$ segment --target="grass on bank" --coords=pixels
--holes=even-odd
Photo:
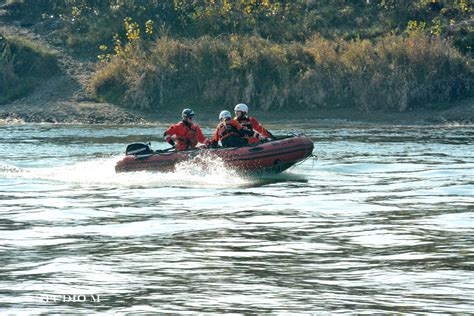
[[[39,44],[19,36],[5,36],[0,33],[0,104],[8,102],[27,95],[46,78],[51,77],[59,71],[56,55],[45,47]]]
[[[375,41],[363,40],[328,40],[319,35],[315,35],[303,43],[280,44],[255,36],[223,36],[218,38],[206,36],[195,39],[177,39],[164,36],[151,43],[138,40],[123,48],[122,52],[111,57],[110,61],[103,63],[92,82],[91,87],[96,96],[102,100],[122,104],[128,107],[158,111],[174,107],[193,106],[197,108],[227,108],[239,102],[248,102],[255,108],[270,110],[281,108],[288,110],[324,108],[346,108],[364,111],[403,111],[440,102],[447,102],[474,95],[474,71],[471,59],[462,55],[446,41],[438,37],[431,37],[417,29],[403,35],[387,35]]]

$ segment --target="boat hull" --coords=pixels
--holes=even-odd
[[[289,168],[295,164],[311,156],[314,148],[314,145],[310,137],[304,136],[295,136],[263,143],[253,146],[248,146],[237,148],[216,148],[196,149],[184,151],[178,151],[155,153],[143,156],[133,155],[129,155],[118,161],[115,168],[116,172],[152,171],[167,172],[171,172],[175,170],[175,166],[179,163],[202,157],[208,157],[207,161],[211,161],[214,159],[221,159],[225,164],[228,167],[239,172],[252,173],[279,173]]]

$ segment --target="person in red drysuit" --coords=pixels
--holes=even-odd
[[[257,121],[254,117],[247,116],[248,111],[248,107],[245,103],[240,103],[235,106],[234,111],[236,115],[235,120],[241,125],[251,131],[255,132],[252,137],[248,137],[248,144],[258,143],[262,140],[271,140],[275,137]]]
[[[171,145],[175,147],[178,151],[190,149],[195,148],[198,143],[206,143],[206,139],[198,125],[193,123],[194,111],[188,108],[187,108],[182,111],[182,121],[170,126],[164,133],[164,137],[167,142]]]
[[[223,147],[240,147],[244,146],[248,144],[247,138],[255,133],[241,126],[237,121],[233,119],[229,111],[222,111],[219,116],[220,122],[217,126],[212,140],[209,145],[213,147],[217,146],[219,139]]]

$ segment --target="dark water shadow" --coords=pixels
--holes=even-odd
[[[265,174],[249,176],[245,176],[244,179],[251,181],[241,186],[241,188],[251,188],[264,186],[279,183],[291,182],[306,183],[308,182],[308,177],[304,175],[299,174],[285,173],[279,174]]]

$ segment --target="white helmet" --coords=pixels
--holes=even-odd
[[[240,103],[235,106],[234,111],[241,111],[247,113],[248,111],[248,106],[246,104]]]
[[[230,112],[226,110],[222,111],[221,111],[219,115],[219,120],[223,119],[223,118],[227,119],[227,118],[231,119],[232,117]]]

